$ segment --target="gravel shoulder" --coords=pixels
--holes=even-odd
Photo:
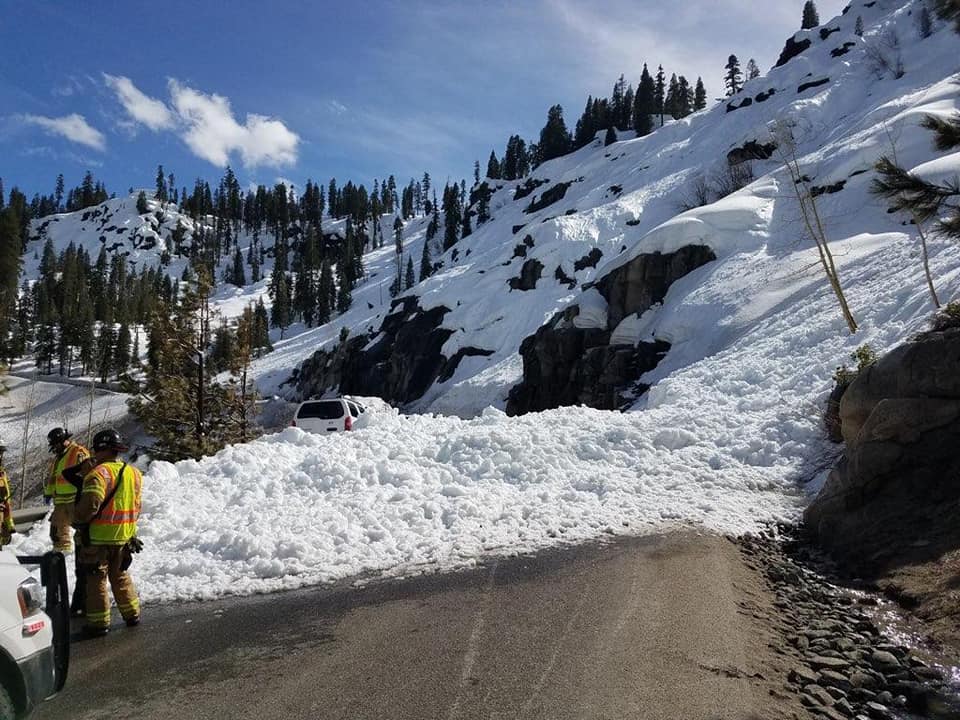
[[[626,538],[490,562],[474,570],[352,587],[344,586],[213,602],[147,608],[144,625],[131,631],[116,625],[108,638],[76,644],[68,688],[42,708],[37,718],[262,718],[628,718],[745,719],[810,717],[798,694],[785,683],[792,661],[778,622],[777,600],[761,568],[732,541],[719,536],[684,533],[641,538]]]

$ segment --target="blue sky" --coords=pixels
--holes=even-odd
[[[803,0],[781,0],[760,4],[750,0],[696,0],[668,4],[646,0],[388,1],[346,2],[180,2],[0,0],[0,174],[7,189],[16,183],[29,194],[52,191],[57,172],[64,173],[68,187],[77,184],[88,167],[118,195],[131,186],[152,186],[159,162],[184,186],[198,176],[215,182],[229,161],[243,184],[291,180],[299,186],[308,178],[369,183],[393,173],[401,184],[427,170],[438,182],[471,176],[475,158],[484,166],[491,147],[500,153],[509,134],[535,139],[551,105],[560,102],[571,130],[589,94],[607,96],[621,71],[635,85],[644,62],[694,79],[701,74],[711,98],[722,95],[721,79],[728,54],[755,58],[763,71],[773,63],[787,36],[799,28]],[[821,22],[840,12],[844,0],[817,0]]]

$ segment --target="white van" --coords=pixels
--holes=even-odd
[[[350,431],[365,424],[365,407],[350,399],[342,398],[315,400],[309,400],[301,403],[298,408],[291,424],[308,432],[323,433],[327,432]]]
[[[69,659],[69,604],[63,554],[49,553],[42,557],[18,557],[8,550],[0,550],[0,720],[19,720],[29,717],[41,701],[61,690],[66,679]],[[40,566],[43,585],[23,565],[36,565]]]

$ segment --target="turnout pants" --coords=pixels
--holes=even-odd
[[[118,608],[125,621],[138,619],[140,614],[140,604],[136,589],[128,572],[122,568],[125,560],[129,561],[129,551],[125,545],[92,545],[80,548],[81,564],[85,567],[86,577],[86,625],[92,628],[102,628],[110,626],[110,599],[107,592],[108,581]]]
[[[73,543],[72,539],[73,531],[71,524],[73,519],[74,509],[74,503],[55,504],[50,521],[50,533],[54,550],[68,554],[73,551]]]

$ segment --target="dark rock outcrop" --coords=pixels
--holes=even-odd
[[[782,51],[774,67],[780,67],[784,65],[792,59],[798,56],[811,46],[811,42],[808,37],[798,42],[793,36],[788,38]]]
[[[830,78],[822,78],[817,80],[804,83],[798,86],[797,92],[800,93],[804,92],[805,90],[821,86],[826,84],[830,82]]]
[[[590,252],[574,262],[574,270],[578,272],[588,267],[596,267],[603,254],[599,248],[593,248]]]
[[[853,571],[874,577],[896,566],[935,557],[960,547],[960,451],[960,328],[926,334],[891,351],[878,362],[860,372],[843,395],[840,404],[841,433],[846,443],[845,454],[831,472],[825,485],[805,514],[805,523],[825,548]]]
[[[637,383],[639,376],[656,366],[670,347],[667,343],[657,341],[637,345],[610,345],[611,334],[623,318],[633,313],[641,313],[663,300],[672,282],[715,258],[713,251],[706,246],[686,246],[673,253],[657,253],[641,255],[611,272],[594,285],[607,302],[607,326],[600,328],[579,328],[572,322],[579,313],[579,306],[574,305],[557,314],[534,334],[523,341],[520,350],[524,366],[523,380],[509,393],[507,412],[512,415],[569,405],[582,404],[602,409],[619,409],[632,397],[647,388]]]
[[[529,259],[524,262],[519,277],[509,279],[508,282],[511,290],[527,291],[535,289],[537,282],[541,277],[544,266],[539,260],[533,259]]]
[[[626,345],[608,346],[610,334],[608,330],[569,327],[557,328],[547,325],[522,342],[520,352],[524,360],[524,380],[512,389],[508,398],[507,413],[512,415],[564,406],[582,404],[601,409],[619,409],[624,401],[622,394],[629,384],[628,378],[636,378],[644,372],[655,367],[670,347],[666,342],[642,343],[636,347]]]
[[[297,398],[320,396],[329,391],[351,394],[374,395],[396,404],[403,404],[419,398],[453,364],[446,377],[450,377],[464,354],[472,354],[465,350],[455,360],[446,358],[440,350],[453,331],[439,327],[449,309],[442,306],[426,310],[420,308],[416,297],[403,297],[394,301],[391,314],[386,317],[378,333],[350,338],[329,351],[318,351],[301,365],[295,377]],[[486,352],[475,349],[474,355]]]
[[[835,57],[834,58],[842,56],[848,53],[851,48],[855,47],[856,43],[851,42],[847,42],[843,43],[843,45],[831,51],[831,57]]]
[[[564,197],[572,182],[561,182],[544,191],[538,198],[530,203],[523,211],[529,214],[541,210],[558,201]]]
[[[730,166],[753,160],[762,160],[769,159],[778,146],[774,142],[766,143],[761,143],[755,140],[748,140],[743,146],[735,148],[727,153],[727,161]]]
[[[557,281],[568,286],[569,290],[576,287],[577,283],[576,279],[568,276],[560,265],[558,265],[555,270],[554,276]]]
[[[717,257],[709,247],[701,245],[684,246],[673,253],[662,253],[642,254],[600,279],[596,287],[608,302],[608,329],[614,330],[623,318],[633,313],[642,313],[653,305],[662,301],[673,282]]]
[[[529,178],[522,184],[517,186],[514,196],[514,202],[528,196],[536,190],[536,188],[549,182],[547,179],[539,179]]]
[[[840,180],[838,182],[823,186],[811,186],[811,197],[817,197],[824,194],[832,194],[841,191],[845,186],[847,180]]]

